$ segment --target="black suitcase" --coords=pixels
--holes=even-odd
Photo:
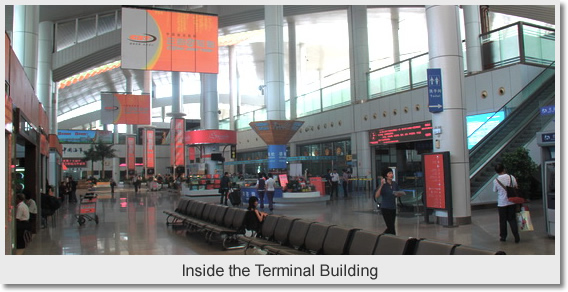
[[[235,190],[231,190],[229,194],[229,200],[233,206],[240,206],[242,202],[241,199],[241,194],[240,190],[233,189]]]

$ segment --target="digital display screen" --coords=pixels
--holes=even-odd
[[[375,145],[379,145],[395,143],[408,142],[423,140],[432,139],[432,121],[427,121],[429,122],[416,123],[372,130],[369,133],[369,138],[370,144]]]

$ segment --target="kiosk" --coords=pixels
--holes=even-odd
[[[542,186],[544,216],[547,234],[551,237],[555,237],[555,134],[554,130],[549,132],[537,132],[536,137],[537,143],[541,148],[541,164]]]

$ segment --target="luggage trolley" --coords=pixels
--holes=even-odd
[[[76,215],[79,225],[82,226],[87,220],[92,221],[94,220],[97,225],[99,221],[98,215],[96,214],[96,210],[97,194],[93,193],[86,193],[84,197],[81,199],[80,206],[79,215]]]

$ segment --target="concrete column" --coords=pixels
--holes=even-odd
[[[482,57],[481,42],[479,36],[481,31],[480,5],[463,5],[464,16],[466,39],[466,55],[467,67],[468,74],[476,73],[482,71]]]
[[[53,22],[46,21],[39,24],[38,59],[38,68],[36,89],[36,93],[39,100],[44,106],[48,115],[51,116],[51,107],[52,83],[53,85],[52,76],[52,57],[54,41],[54,26]]]
[[[352,143],[352,150],[356,156],[357,161],[356,162],[356,176],[363,177],[371,178],[372,169],[371,166],[371,153],[369,141],[369,134],[366,132],[358,132],[351,136],[353,137],[350,139],[356,143]]]
[[[201,96],[202,110],[201,116],[202,124],[202,129],[219,129],[218,99],[217,84],[217,74],[213,74],[201,73],[201,84],[202,92]]]
[[[348,11],[349,41],[350,70],[351,80],[351,98],[352,102],[368,99],[368,85],[367,74],[369,70],[369,51],[368,40],[367,15],[366,6],[358,6],[349,6]]]
[[[152,112],[153,106],[152,108],[153,100],[153,86],[152,71],[144,71],[144,86],[143,93],[145,94],[149,94],[150,96],[150,122],[150,126],[152,123]]]
[[[117,184],[120,180],[120,165],[119,167],[120,158],[117,156],[112,159],[112,177]],[[119,145],[119,140],[118,125],[114,123],[113,138],[113,145]]]
[[[172,113],[183,113],[183,98],[181,92],[181,77],[180,72],[171,72],[172,84]]]
[[[231,45],[229,48],[229,81],[230,85],[229,98],[229,110],[230,130],[236,130],[235,118],[237,113],[237,95],[238,91],[237,87],[238,82],[237,75],[237,59],[235,46]]]
[[[295,120],[297,117],[296,111],[297,107],[297,56],[296,35],[295,22],[291,19],[288,23],[288,31],[289,61],[289,82],[290,86],[289,90],[290,94],[290,120]]]
[[[432,119],[433,127],[441,127],[442,133],[434,136],[434,152],[449,151],[451,163],[452,193],[454,223],[459,224],[471,224],[471,206],[469,172],[469,154],[467,146],[466,116],[464,86],[463,63],[463,53],[461,43],[459,10],[458,6],[449,5],[441,6],[426,6],[426,14],[428,30],[430,68],[440,68],[442,75],[442,86],[444,110],[439,113],[432,113]],[[438,211],[436,215],[442,225],[447,224],[447,211]],[[439,140],[439,149],[436,145],[436,140]]]
[[[130,71],[128,70],[124,70],[123,68],[123,71],[122,71],[125,76],[125,92],[130,93],[132,93],[133,89],[133,84],[132,75]],[[126,125],[127,130],[126,133],[129,134],[135,134],[134,125]]]
[[[14,5],[14,12],[13,17],[14,21],[13,26],[13,41],[12,46],[15,53],[23,67],[26,74],[29,80],[32,85],[36,85],[37,71],[38,39],[39,21],[39,6],[35,5]]]
[[[285,84],[284,79],[284,60],[283,37],[283,5],[265,5],[265,16],[265,102],[268,120],[285,120],[285,115],[284,88]]]
[[[392,43],[393,49],[393,63],[397,63],[400,62],[400,53],[399,32],[399,9],[395,7],[394,8],[390,8],[391,18]]]

